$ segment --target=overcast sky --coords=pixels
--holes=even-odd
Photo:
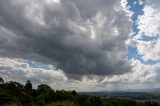
[[[24,84],[26,80],[30,79],[35,88],[39,84],[49,84],[54,89],[59,89],[83,91],[106,91],[130,89],[134,89],[155,88],[160,87],[160,72],[160,23],[160,6],[160,0],[90,0],[0,0],[0,77],[4,78],[5,81],[13,80],[18,81]]]

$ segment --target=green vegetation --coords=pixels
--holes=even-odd
[[[79,95],[75,92],[77,91],[69,91],[59,90],[55,91],[49,86],[45,84],[38,85],[37,89],[33,89],[32,87],[32,83],[28,80],[25,85],[23,85],[19,83],[14,81],[10,81],[5,83],[4,82],[2,78],[0,78],[0,105],[3,106],[159,106],[159,104],[155,102],[145,101],[147,102],[137,102],[133,100],[121,99],[115,99],[111,98],[107,99],[103,97],[87,95]]]

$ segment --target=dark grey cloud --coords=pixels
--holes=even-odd
[[[127,46],[125,42],[128,38],[130,27],[130,23],[128,20],[128,18],[120,5],[120,0],[61,0],[60,3],[47,3],[48,0],[30,0],[32,1],[24,0],[1,0],[0,3],[0,57],[13,57],[27,59],[53,65],[58,69],[62,69],[69,77],[75,78],[74,75],[75,74],[80,77],[83,75],[113,75],[122,74],[130,70],[130,66],[127,61],[125,56],[127,55]]]

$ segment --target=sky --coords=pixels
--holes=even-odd
[[[0,75],[6,82],[11,80],[21,82],[23,85],[29,79],[32,83],[34,88],[40,84],[48,84],[54,89],[60,89],[82,91],[111,91],[131,89],[137,89],[160,88],[160,70],[160,24],[158,24],[160,21],[160,1],[158,0],[0,0]]]

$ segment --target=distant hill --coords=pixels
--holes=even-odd
[[[116,98],[131,99],[139,100],[154,99],[159,99],[160,101],[160,92],[151,92],[147,91],[143,92],[140,92],[140,90],[136,92],[135,91],[127,90],[129,91],[121,92],[123,91],[119,92],[80,92],[77,94],[84,95],[90,95],[99,96],[107,98]]]
[[[127,89],[127,90],[120,90],[120,91],[118,91],[118,92],[149,92],[152,93],[155,92],[155,93],[160,93],[160,88],[151,88],[150,89],[148,88],[148,89]],[[117,92],[117,91],[116,92]]]

